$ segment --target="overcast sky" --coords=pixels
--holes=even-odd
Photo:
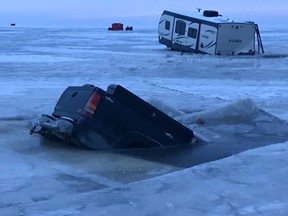
[[[94,25],[101,27],[105,26],[112,21],[127,22],[137,25],[154,25],[164,9],[180,12],[185,12],[196,11],[196,8],[211,9],[217,10],[224,15],[240,17],[244,20],[262,19],[266,21],[273,19],[277,22],[280,20],[288,19],[288,0],[241,0],[237,1],[229,0],[219,0],[215,1],[209,0],[24,0],[0,0],[1,5],[0,10],[0,26],[9,24],[13,22],[23,25],[62,25],[66,23],[68,25]]]

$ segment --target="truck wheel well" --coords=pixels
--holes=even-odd
[[[149,137],[148,137],[143,134],[136,132],[129,132],[120,138],[120,139],[116,147],[117,148],[124,149],[141,148],[160,147],[161,145],[156,141]]]
[[[149,148],[148,147],[147,145],[137,141],[135,141],[130,143],[125,147],[128,149],[138,149],[143,148],[141,149],[145,148]]]

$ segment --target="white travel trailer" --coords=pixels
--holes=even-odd
[[[216,12],[218,11],[204,10],[202,14],[200,9],[192,16],[187,16],[168,11],[164,11],[159,21],[158,32],[159,42],[174,50],[185,52],[190,52],[217,55],[252,55],[256,53],[264,53],[264,51],[258,25],[253,22],[238,22],[223,17]],[[257,41],[258,49],[255,48]]]

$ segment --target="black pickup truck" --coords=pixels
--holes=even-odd
[[[71,143],[88,147],[94,149],[114,149],[160,147],[166,146],[190,144],[194,137],[193,131],[183,125],[156,108],[129,91],[120,85],[109,85],[106,91],[92,85],[86,85],[82,86],[71,86],[66,89],[61,96],[54,109],[52,115],[43,114],[32,126],[31,133],[38,133],[46,137],[56,137]]]

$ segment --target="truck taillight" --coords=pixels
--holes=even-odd
[[[85,107],[82,112],[83,115],[87,117],[92,118],[94,113],[97,108],[98,104],[100,103],[101,97],[100,95],[94,92],[90,97]]]

